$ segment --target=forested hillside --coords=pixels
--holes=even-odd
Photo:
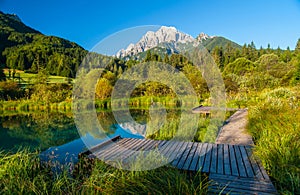
[[[0,62],[2,65],[12,69],[25,70],[28,72],[37,73],[41,68],[45,68],[50,74],[69,77],[74,77],[77,69],[87,52],[81,47],[75,43],[69,41],[58,37],[44,35],[37,31],[25,25],[16,15],[6,14],[0,11]]]

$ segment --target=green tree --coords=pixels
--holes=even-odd
[[[295,73],[294,71],[293,77],[291,81],[291,84],[299,84],[300,82],[300,52],[297,56],[293,57],[293,59],[291,61],[294,65],[296,68]]]
[[[282,61],[280,61],[280,59],[277,54],[272,53],[270,54],[265,54],[260,57],[256,63],[257,67],[257,69],[259,72],[263,72],[268,74],[276,78],[282,79],[280,78],[282,78],[291,71],[292,67],[288,64]]]
[[[215,62],[222,71],[224,67],[224,57],[223,48],[221,47],[216,46],[213,50],[212,52],[212,56]]]
[[[300,52],[300,37],[298,40],[295,48],[295,52]]]
[[[228,64],[225,68],[223,72],[224,77],[225,76],[231,74],[233,74],[241,76],[245,74],[253,71],[255,67],[255,64],[251,61],[247,59],[244,57],[236,59],[234,62]]]
[[[289,47],[287,47],[287,49],[282,52],[280,56],[280,58],[283,62],[287,63],[291,61],[292,57],[292,52],[291,52]]]

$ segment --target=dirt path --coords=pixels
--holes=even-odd
[[[226,120],[225,124],[221,129],[216,141],[216,143],[220,144],[224,144],[245,145],[254,145],[251,135],[249,135],[246,131],[246,127],[248,122],[247,118],[248,114],[248,110],[246,109],[241,109],[236,112],[227,120]]]

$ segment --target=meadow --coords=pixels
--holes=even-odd
[[[3,69],[3,71],[7,79],[11,79],[15,81],[20,83],[22,85],[28,85],[33,84],[33,83],[37,76],[38,75],[34,73],[30,73],[20,70],[14,70],[15,71],[14,78],[13,77],[13,70],[10,69]],[[73,79],[67,78],[69,77],[64,77],[60,76],[50,75],[48,78],[48,83],[72,83]]]

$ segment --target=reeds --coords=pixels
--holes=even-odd
[[[42,166],[37,153],[30,153],[28,150],[24,149],[14,154],[0,152],[0,194],[202,194],[206,193],[208,185],[208,178],[200,173],[189,173],[178,170],[174,168],[165,166],[160,168],[146,171],[128,171],[114,168],[100,161],[96,161],[90,172],[86,172],[80,171],[73,176],[69,172],[64,171],[59,174],[53,173],[50,166]]]
[[[260,99],[255,106],[250,106],[249,111],[249,123],[248,128],[254,138],[255,144],[255,153],[261,160],[264,166],[273,180],[277,188],[281,193],[288,194],[300,194],[300,122],[299,91],[292,89],[278,89],[270,91],[262,93]]]

